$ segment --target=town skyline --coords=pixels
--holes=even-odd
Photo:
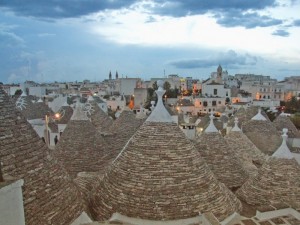
[[[190,76],[196,79],[206,79],[220,64],[231,76],[238,73],[264,75],[281,81],[286,77],[300,75],[300,48],[297,42],[300,38],[300,18],[298,14],[300,7],[300,0],[282,1],[269,0],[240,3],[233,1],[212,1],[208,2],[200,1],[118,1],[88,1],[84,5],[70,0],[59,3],[52,1],[45,3],[34,1],[22,6],[16,1],[0,3],[1,18],[0,29],[1,48],[0,55],[0,64],[1,68],[0,81],[4,83],[19,83],[28,80],[33,80],[39,82],[82,80],[101,81],[108,78],[109,70],[114,77],[117,70],[120,77],[138,77],[145,80],[155,77],[162,77],[171,74],[177,74],[182,77]]]

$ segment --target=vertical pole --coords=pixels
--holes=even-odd
[[[2,164],[0,160],[0,182],[4,182],[4,180],[2,172]]]
[[[45,140],[47,147],[49,147],[49,143],[48,128],[48,117],[49,116],[45,115],[45,132],[44,137],[45,135]]]

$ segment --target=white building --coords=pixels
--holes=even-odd
[[[203,82],[202,85],[202,96],[209,97],[215,97],[230,98],[231,96],[231,90],[230,88],[226,88],[225,89],[224,84],[218,83],[210,80],[206,82]],[[210,81],[212,82],[209,82]]]
[[[204,98],[206,97],[201,97],[199,98],[195,98],[194,101],[194,106],[193,115],[206,114],[212,112],[223,112],[226,106],[226,98],[216,97],[212,97]]]

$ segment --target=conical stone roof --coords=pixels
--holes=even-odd
[[[280,145],[282,140],[278,132],[273,123],[267,120],[256,120],[257,117],[254,117],[250,120],[245,122],[242,126],[242,130],[247,137],[255,144],[257,148],[261,150],[264,154],[271,155],[275,152],[275,151]]]
[[[26,225],[32,225],[51,224],[55,225],[60,224],[69,224],[75,220],[83,211],[83,206],[81,200],[81,195],[74,185],[65,171],[50,154],[44,143],[38,136],[30,125],[16,108],[14,103],[10,102],[9,98],[0,87],[0,153],[0,157],[3,164],[2,169],[4,176],[10,176],[24,179],[24,186],[23,193]]]
[[[261,166],[265,161],[266,159],[266,155],[261,152],[247,137],[241,130],[237,125],[238,121],[236,117],[235,123],[235,127],[224,137],[229,146],[233,149],[237,156],[238,157],[239,157],[243,164],[243,166],[249,174],[249,175],[253,176],[257,174],[258,168],[257,170],[257,166]]]
[[[70,106],[62,106],[59,110],[59,112],[63,112],[63,115],[60,120],[57,121],[57,124],[67,124],[71,118],[73,114],[73,108]]]
[[[247,173],[243,167],[242,163],[232,148],[227,143],[220,133],[217,130],[214,126],[213,122],[213,115],[211,115],[211,120],[209,125],[199,138],[196,140],[195,145],[200,154],[208,165],[219,181],[225,184],[229,188],[234,189],[241,186],[245,182],[248,177]]]
[[[282,115],[278,115],[280,116],[277,116],[273,122],[273,123],[278,131],[282,131],[282,129],[287,128],[288,130],[288,137],[291,138],[300,138],[300,133],[289,117]]]
[[[32,103],[32,100],[33,96],[20,96],[17,100],[16,105],[17,107],[25,117],[28,120],[38,119],[45,118],[46,115],[52,115],[55,113],[43,102],[38,102]],[[20,102],[24,101],[24,107],[20,106],[19,103]]]
[[[109,135],[104,137],[107,142],[110,146],[110,157],[111,161],[115,159],[122,149],[133,135],[143,123],[144,123],[145,119],[136,118],[136,115],[130,110],[124,109],[120,115],[114,122],[108,131]]]
[[[286,132],[283,136],[283,140],[282,144],[278,149],[263,165],[259,170],[258,175],[248,180],[236,193],[238,196],[249,204],[256,205],[268,205],[284,203],[296,208],[300,206],[300,166],[290,152],[286,144]]]
[[[64,131],[55,149],[55,155],[64,166],[73,179],[75,178],[79,172],[100,172],[104,169],[107,160],[104,158],[109,151],[108,145],[102,136],[98,133],[93,125],[82,110],[80,106],[77,106],[75,109],[72,117]]]
[[[92,108],[91,113],[89,116],[91,119],[92,124],[96,127],[97,131],[102,132],[107,132],[112,124],[113,124],[113,120],[101,109],[99,107],[95,100],[91,101],[90,101],[86,104],[90,104]]]
[[[128,142],[111,166],[106,172],[102,181],[91,204],[93,213],[97,220],[108,219],[113,213],[117,212],[123,215],[130,217],[154,220],[173,220],[193,217],[205,212],[213,212],[216,217],[222,220],[233,213],[241,209],[241,204],[233,194],[222,184],[218,181],[208,167],[201,158],[191,142],[185,136],[178,126],[170,120],[164,112],[163,118],[159,116],[161,111],[162,103],[161,97],[163,93],[159,84],[158,96],[160,100],[152,113],[152,117],[149,116],[147,120],[138,130]]]

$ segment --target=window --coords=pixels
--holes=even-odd
[[[214,89],[214,95],[217,95],[217,89]]]
[[[203,106],[207,107],[208,103],[207,105],[207,101],[204,101],[203,104]]]
[[[218,101],[218,104],[221,104],[221,101]]]
[[[212,101],[212,106],[216,106],[216,101]]]
[[[228,96],[228,92],[226,92],[226,96]]]

